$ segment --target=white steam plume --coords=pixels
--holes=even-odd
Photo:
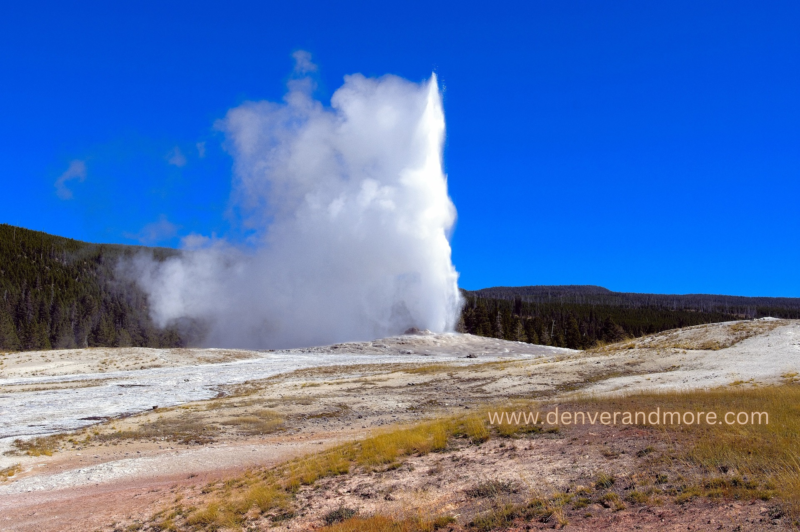
[[[358,74],[346,77],[327,108],[310,96],[313,84],[309,78],[293,78],[283,103],[248,102],[230,110],[217,126],[227,137],[226,147],[234,159],[234,200],[258,235],[255,250],[238,249],[224,241],[193,237],[184,256],[158,263],[140,258],[136,265],[139,282],[148,294],[152,315],[161,327],[183,317],[201,319],[211,326],[206,344],[231,347],[272,348],[328,344],[343,341],[370,339],[401,333],[411,326],[444,332],[454,327],[461,303],[448,238],[457,214],[448,194],[442,163],[445,122],[436,75],[419,85],[391,75],[372,80]],[[313,69],[306,53],[295,70],[296,77]]]

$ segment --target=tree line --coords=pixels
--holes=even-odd
[[[749,319],[767,316],[794,319],[800,318],[800,298],[772,297],[752,297],[702,294],[675,295],[614,292],[603,287],[587,285],[494,287],[467,293],[484,298],[510,300],[520,299],[525,302],[541,304],[546,303],[573,304],[608,307],[620,307],[634,309],[654,308],[665,310],[682,310],[707,313],[721,313],[740,319]]]
[[[147,296],[132,279],[120,274],[120,262],[143,253],[160,262],[181,252],[171,249],[134,246],[90,244],[0,223],[0,349],[9,351],[59,349],[102,346],[178,347],[200,344],[205,330],[202,323],[184,319],[162,330],[150,318]],[[552,346],[586,349],[600,342],[610,342],[681,327],[746,318],[768,316],[800,319],[800,298],[742,298],[730,296],[670,296],[646,294],[620,294],[601,287],[584,286],[491,287],[476,292],[462,291],[465,300],[458,326],[458,330],[478,335]]]
[[[133,257],[136,253],[146,253],[159,260],[175,254],[175,250],[131,246],[90,244],[0,223],[0,349],[12,351],[23,350],[63,349],[100,346],[176,347],[186,345],[198,331],[194,324],[183,324],[161,329],[151,321],[146,296],[133,281],[118,275],[117,268],[121,259]]]
[[[528,302],[520,295],[510,298],[499,298],[487,297],[481,292],[462,291],[465,301],[458,327],[460,331],[482,336],[529,343],[576,349],[586,349],[601,343],[608,343],[682,327],[743,319],[740,307],[724,309],[717,306],[704,310],[689,308],[675,308],[654,303],[647,305],[637,305],[588,302],[573,302],[581,296],[572,290],[569,298],[541,298]],[[772,316],[800,319],[800,309],[780,307],[760,307],[751,305],[753,317]]]

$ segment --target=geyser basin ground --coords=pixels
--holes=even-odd
[[[247,351],[184,349],[96,349],[16,353],[7,357],[3,372],[17,377],[0,379],[0,447],[4,452],[14,438],[49,435],[93,425],[102,420],[216,397],[222,387],[265,378],[306,368],[371,364],[452,362],[468,353],[485,362],[502,357],[530,358],[572,352],[568,350],[525,344],[495,341],[466,335],[430,334],[389,338],[377,342],[349,343],[326,347],[264,352]],[[118,365],[144,368],[113,371]],[[479,360],[466,358],[455,363],[468,364]]]
[[[233,363],[191,365],[196,356],[241,357],[244,352],[164,351],[161,363],[190,374],[199,369],[207,393],[226,392],[227,397],[195,401],[94,425],[70,443],[66,438],[57,442],[52,456],[3,455],[3,465],[20,464],[15,476],[0,484],[0,519],[9,530],[60,530],[113,529],[111,522],[130,524],[151,514],[184,489],[198,493],[208,480],[228,477],[245,468],[273,464],[367,435],[379,427],[464,412],[486,404],[505,404],[520,397],[559,400],[574,392],[607,392],[723,386],[740,380],[756,384],[785,381],[800,370],[800,323],[796,321],[754,321],[709,325],[669,332],[581,353],[462,335],[413,336],[292,351],[303,364],[294,368],[283,358],[287,353],[251,353],[255,358]],[[542,442],[530,449],[518,449],[516,459],[504,463],[505,450],[494,444],[463,456],[470,464],[470,475],[525,474],[555,486],[573,472],[609,467],[603,443],[632,437],[632,433],[604,433],[584,438],[596,444],[577,468],[572,454],[561,454],[571,439]],[[22,364],[35,364],[28,371],[56,373],[63,360],[47,352],[6,355],[5,372],[13,373],[16,384],[3,387],[3,400],[18,394],[49,394],[64,386],[84,386],[89,380],[100,384],[72,390],[109,387],[113,372],[96,371],[80,376],[38,376],[21,385]],[[112,437],[117,431],[132,433],[159,420],[167,424],[196,423],[217,427],[204,443],[185,444],[168,439]],[[258,367],[260,359],[286,362],[285,372],[261,378],[249,375],[227,386],[202,373],[216,369]],[[434,502],[454,491],[428,483],[435,458],[419,460],[417,472],[397,472],[410,487],[425,484],[427,496]],[[281,415],[281,428],[267,434],[248,434],[241,423],[265,409]],[[71,352],[93,368],[115,353],[111,349],[100,355],[90,350]],[[339,487],[331,486],[332,503],[362,501],[356,493],[335,495]],[[139,379],[170,367],[130,372],[130,384]],[[310,524],[328,507],[321,505],[307,516]],[[148,352],[127,351],[141,363]],[[625,455],[613,464],[622,468],[628,459]],[[634,452],[642,442],[631,440],[629,445]],[[315,357],[318,362],[306,365],[304,357]],[[32,393],[30,386],[52,388]],[[382,506],[401,504],[379,500]],[[401,488],[396,497],[405,504]],[[498,456],[486,462],[485,453]],[[537,464],[532,470],[518,464]]]

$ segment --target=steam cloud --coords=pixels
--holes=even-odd
[[[160,263],[140,257],[135,264],[139,283],[148,294],[153,318],[161,327],[186,316],[209,324],[208,345],[257,348],[282,348],[378,338],[401,333],[411,326],[443,332],[454,328],[461,302],[448,238],[457,214],[448,194],[442,161],[445,121],[436,75],[419,85],[391,75],[373,79],[357,74],[345,77],[344,85],[335,92],[328,108],[312,98],[313,81],[303,75],[316,69],[306,52],[296,53],[296,67],[283,103],[248,102],[230,110],[217,126],[226,136],[226,148],[234,158],[234,203],[257,234],[255,248],[238,248],[225,241],[196,236],[184,239],[185,254]]]

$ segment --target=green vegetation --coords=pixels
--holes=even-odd
[[[462,291],[466,300],[459,325],[461,331],[481,336],[575,349],[587,349],[595,346],[683,327],[766,316],[800,319],[800,298],[752,298],[725,296],[673,296],[642,294],[619,294],[597,287],[531,287],[486,289],[474,292]]]
[[[179,253],[174,250],[133,246],[90,244],[6,225],[0,223],[0,349],[13,351],[105,346],[175,347],[184,345],[199,334],[198,325],[189,322],[164,329],[157,328],[149,316],[146,296],[133,282],[118,271],[121,259],[144,253],[160,261]]]
[[[203,324],[188,319],[161,330],[151,321],[146,294],[123,272],[122,261],[143,253],[161,262],[180,253],[176,250],[135,246],[91,244],[16,227],[0,224],[0,349],[11,351],[107,346],[179,347],[199,343],[204,333]],[[477,335],[538,344],[580,349],[682,327],[770,315],[785,318],[800,318],[800,299],[693,295],[681,296],[615,293],[599,287],[576,286],[492,288],[464,293],[466,301],[459,325],[459,330]]]

